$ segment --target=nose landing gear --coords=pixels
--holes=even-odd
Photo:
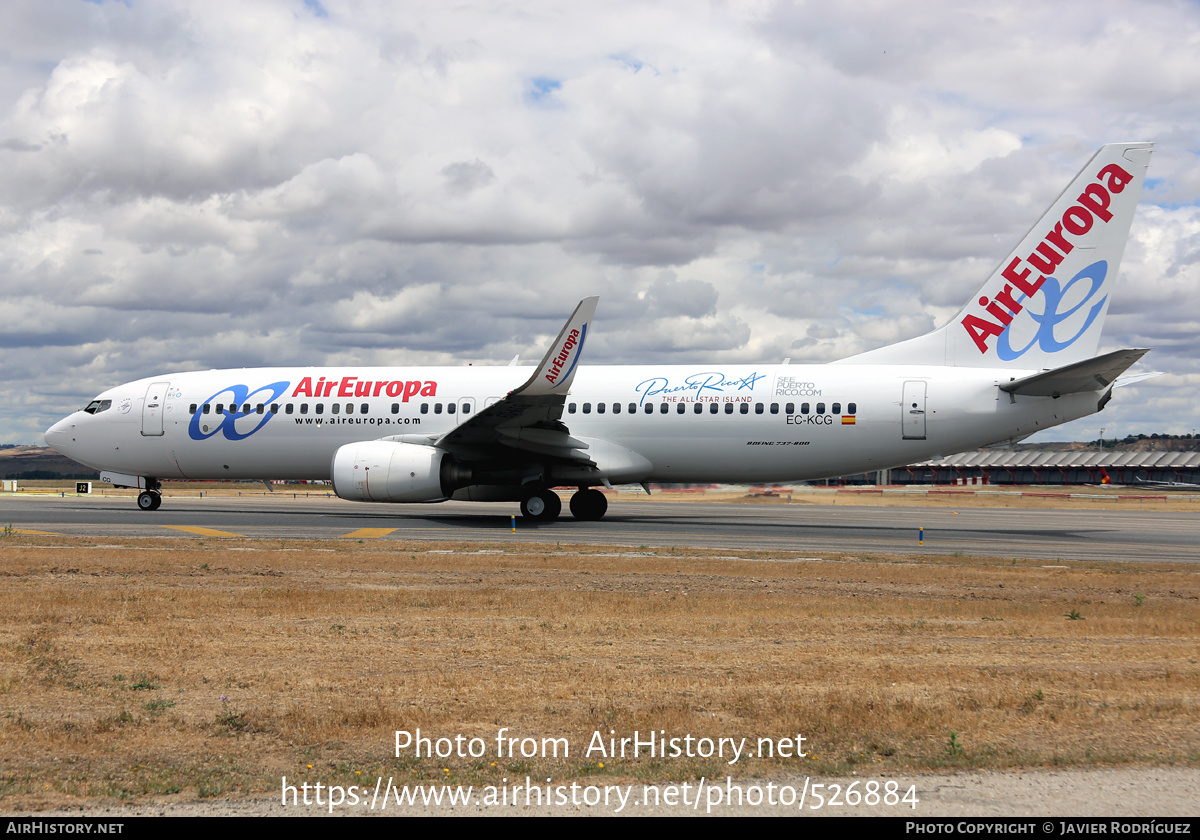
[[[161,494],[161,483],[152,478],[147,478],[146,483],[147,489],[140,493],[137,499],[137,504],[140,510],[149,511],[153,511],[159,509],[162,501]]]

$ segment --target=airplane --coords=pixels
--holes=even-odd
[[[1139,470],[1134,476],[1134,480],[1137,485],[1145,486],[1164,489],[1189,490],[1200,489],[1200,483],[1196,483],[1165,480],[1151,480],[1148,475],[1144,470]],[[1146,478],[1142,478],[1141,475],[1146,475]]]
[[[1109,300],[1149,163],[1151,142],[1103,145],[952,320],[924,335],[826,364],[581,366],[598,299],[581,300],[537,366],[256,368],[161,374],[111,388],[46,431],[45,440],[54,450],[101,471],[101,481],[142,490],[136,501],[141,510],[158,510],[164,479],[330,480],[337,497],[366,502],[419,503],[458,500],[519,502],[522,516],[539,523],[555,520],[563,507],[553,487],[575,487],[569,510],[579,520],[599,520],[608,504],[598,487],[655,482],[762,484],[816,479],[886,469],[1025,436],[1103,410],[1123,373],[1148,351],[1132,348],[1095,356]]]

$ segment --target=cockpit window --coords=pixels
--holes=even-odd
[[[112,400],[93,400],[83,411],[93,415],[104,411],[110,408],[112,404]]]

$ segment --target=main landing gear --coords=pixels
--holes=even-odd
[[[573,516],[577,519],[583,521],[593,521],[600,520],[606,513],[608,504],[605,496],[598,490],[591,488],[581,488],[572,496],[569,504]]]
[[[153,511],[159,509],[162,501],[161,494],[161,484],[156,479],[148,478],[146,483],[148,488],[140,493],[137,499],[137,504],[140,510],[149,511]]]
[[[524,518],[538,522],[550,522],[557,518],[561,511],[561,501],[557,494],[547,488],[542,488],[535,491],[524,499],[521,503],[521,513]]]
[[[561,501],[557,494],[545,487],[534,491],[521,502],[521,513],[524,518],[537,522],[551,522],[560,515],[562,506]],[[607,500],[601,492],[591,488],[580,488],[570,499],[570,510],[575,519],[583,521],[595,521],[601,519],[607,511]]]

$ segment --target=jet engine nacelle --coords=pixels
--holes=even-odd
[[[459,472],[447,452],[438,448],[393,441],[377,440],[343,445],[334,454],[331,472],[334,490],[340,498],[357,501],[392,502],[430,502],[446,500],[457,484]]]

